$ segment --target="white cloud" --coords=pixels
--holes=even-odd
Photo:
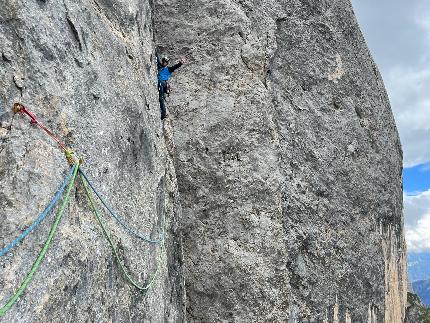
[[[404,196],[405,232],[408,249],[410,251],[419,251],[430,250],[430,190],[414,196]]]
[[[380,68],[390,99],[402,143],[404,154],[404,165],[409,167],[430,161],[430,44],[430,0],[417,0],[410,2],[399,0],[353,0],[354,7],[369,46],[376,61]]]
[[[415,32],[411,36],[421,43],[421,46],[417,46],[414,52],[417,54],[417,60],[411,59],[410,61],[395,65],[389,66],[385,74],[385,81],[398,127],[404,151],[404,163],[405,167],[410,167],[430,161],[430,57],[429,53],[430,47],[430,5],[428,1],[420,1],[414,9],[413,18],[411,21],[416,27]]]
[[[422,1],[417,7],[415,11],[415,20],[416,24],[426,31],[427,35],[427,44],[429,47],[430,43],[430,6],[428,2],[429,1]]]
[[[430,161],[430,66],[415,68],[397,66],[390,69],[385,78],[385,82],[389,95],[401,139],[404,152],[404,166],[409,167]]]
[[[359,21],[371,51],[381,71],[391,103],[402,143],[404,154],[404,165],[407,167],[430,162],[430,0],[405,1],[401,0],[352,0]],[[430,250],[430,190],[413,196],[404,196],[404,205],[406,236],[409,250]]]
[[[430,214],[427,214],[426,216],[419,220],[419,226],[414,228],[410,228],[406,227],[406,239],[407,243],[408,251],[420,252],[423,251],[430,251]]]

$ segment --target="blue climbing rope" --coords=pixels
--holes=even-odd
[[[71,169],[60,188],[49,204],[45,209],[33,223],[30,227],[27,228],[24,232],[11,242],[3,249],[0,252],[0,257],[5,255],[13,248],[32,232],[43,220],[49,213],[50,211],[55,205],[64,191],[71,178],[72,175],[77,165],[74,165]]]
[[[80,174],[83,176],[90,187],[114,219],[128,232],[141,240],[151,244],[158,244],[164,241],[164,232],[160,233],[160,234],[159,238],[154,240],[146,237],[137,232],[131,228],[129,226],[124,219],[119,216],[107,203],[95,188],[84,172],[80,169],[79,170]],[[162,226],[164,227],[164,222]]]

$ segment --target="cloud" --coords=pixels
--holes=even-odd
[[[424,2],[422,1],[417,7],[416,11],[415,12],[415,20],[418,26],[419,26],[426,31],[427,35],[427,42],[425,43],[429,48],[430,46],[430,19],[429,21],[430,13],[430,6],[428,2]]]
[[[404,152],[404,166],[411,167],[430,162],[430,1],[426,0],[405,1],[401,0],[352,0],[357,17],[364,35],[374,58],[379,67],[384,80],[398,128]],[[430,250],[430,190],[423,192],[418,192],[415,196],[405,195],[404,200],[405,227],[407,244],[410,251],[419,251]]]
[[[404,165],[409,167],[430,161],[430,41],[430,0],[418,0],[411,2],[400,0],[353,0],[353,5],[365,37],[373,55],[381,71],[391,103],[393,111],[397,124],[404,152]]]
[[[385,77],[385,83],[387,88],[402,143],[404,154],[404,163],[405,167],[410,167],[430,161],[430,67],[414,68],[399,66],[392,68]]]
[[[405,229],[406,240],[409,251],[430,251],[430,190],[414,196],[404,196]]]
[[[414,228],[410,228],[406,227],[406,238],[408,250],[410,252],[421,252],[430,250],[430,239],[429,235],[430,231],[430,214],[426,215],[426,216],[419,220],[419,226]]]
[[[423,40],[427,35],[427,28],[422,23],[426,24],[426,12],[430,11],[430,3],[426,0],[408,2],[401,0],[352,0],[354,8],[363,33],[375,59],[384,74],[389,71],[391,67],[398,65],[412,66],[417,62],[421,60],[422,55],[426,53],[427,45]]]

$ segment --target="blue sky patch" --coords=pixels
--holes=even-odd
[[[408,168],[404,168],[403,173],[403,187],[405,194],[410,195],[416,195],[422,192],[426,191],[430,189],[430,163],[426,163],[428,164],[423,164]]]

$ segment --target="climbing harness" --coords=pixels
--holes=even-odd
[[[26,107],[20,103],[15,103],[13,107],[13,112],[27,115],[31,120],[31,124],[35,124],[49,135],[59,146],[63,151],[67,160],[71,167],[69,172],[60,188],[43,212],[39,216],[30,227],[0,251],[0,256],[6,255],[9,251],[19,243],[35,229],[49,213],[66,190],[62,204],[57,212],[47,238],[41,250],[27,275],[17,290],[0,310],[0,317],[4,316],[7,311],[17,302],[28,286],[36,272],[42,263],[55,235],[69,201],[72,189],[77,181],[79,175],[83,185],[86,196],[97,221],[101,228],[101,230],[111,249],[114,257],[124,277],[129,284],[142,292],[145,292],[152,287],[160,270],[163,257],[165,254],[165,228],[166,222],[164,212],[162,222],[161,231],[158,239],[150,239],[139,233],[130,227],[125,220],[114,211],[95,188],[81,168],[82,160],[76,157],[71,149],[66,146],[53,132],[38,121],[36,116]],[[155,271],[152,276],[146,279],[146,283],[141,285],[134,280],[121,259],[117,248],[99,211],[91,194],[90,188],[110,214],[129,234],[151,244],[160,244],[160,250],[157,258]]]

